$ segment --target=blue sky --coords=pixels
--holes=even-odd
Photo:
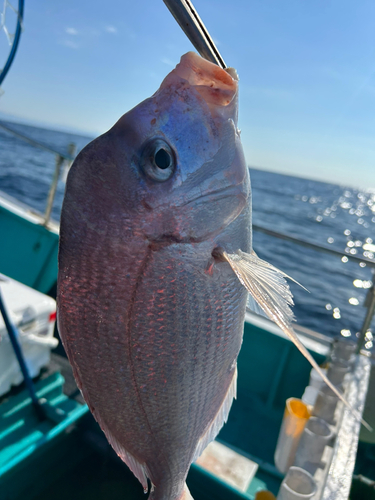
[[[227,64],[236,67],[240,76],[240,125],[246,157],[250,165],[279,172],[344,184],[375,188],[375,2],[371,0],[309,0],[195,0],[195,5],[216,42]],[[11,115],[18,121],[29,120],[56,128],[70,128],[94,135],[104,132],[124,113],[154,92],[164,77],[179,60],[180,55],[193,49],[161,0],[114,0],[105,2],[94,0],[25,0],[25,28],[14,64],[3,84],[4,95],[0,99],[0,111]],[[0,33],[0,66],[4,60],[7,47],[4,33]]]

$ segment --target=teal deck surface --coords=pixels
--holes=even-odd
[[[45,398],[51,406],[61,409],[66,413],[65,418],[61,423],[56,424],[49,420],[39,421],[26,390],[16,395],[11,397],[0,405],[0,499],[15,499],[17,492],[22,493],[26,487],[28,491],[26,476],[36,477],[42,469],[37,470],[36,465],[40,459],[47,460],[44,465],[49,465],[48,462],[56,452],[60,453],[67,444],[61,445],[65,438],[65,431],[87,413],[87,407],[67,397],[62,391],[64,379],[58,372],[36,383],[37,394],[39,398]],[[44,481],[40,477],[38,481]]]

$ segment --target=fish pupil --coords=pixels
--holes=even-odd
[[[170,167],[171,163],[171,159],[170,154],[162,148],[156,152],[154,159],[155,163],[157,167],[164,170]]]

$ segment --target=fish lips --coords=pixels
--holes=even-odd
[[[171,87],[184,81],[197,91],[211,109],[216,108],[225,108],[237,97],[238,85],[238,77],[236,72],[232,67],[225,70],[192,52],[189,52],[182,56],[180,61],[176,68],[169,73],[162,83],[159,90]]]

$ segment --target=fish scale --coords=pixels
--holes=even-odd
[[[151,455],[157,455],[162,445],[174,447],[180,436],[181,429],[188,428],[190,436],[185,436],[181,441],[192,444],[189,455],[186,451],[186,445],[178,448],[176,457],[169,452],[170,462],[180,464],[183,458],[190,463],[196,444],[190,435],[202,435],[218,411],[233,374],[228,371],[227,382],[223,383],[223,367],[230,368],[237,356],[241,342],[242,320],[236,313],[240,301],[246,302],[246,295],[233,273],[227,277],[228,283],[221,282],[221,276],[209,277],[203,272],[196,275],[192,265],[190,270],[178,265],[184,250],[184,245],[176,245],[153,254],[142,278],[133,278],[133,294],[136,287],[129,327],[133,333],[125,341],[123,331],[123,322],[111,327],[111,336],[115,336],[120,340],[112,344],[103,341],[106,328],[105,315],[98,323],[94,313],[101,311],[100,304],[111,304],[103,284],[122,277],[118,269],[108,276],[103,269],[91,285],[92,296],[97,300],[91,298],[84,318],[83,331],[90,332],[89,339],[80,336],[74,345],[70,344],[67,351],[75,351],[69,356],[75,359],[78,353],[85,351],[85,362],[80,365],[81,383],[85,389],[84,394],[95,416],[97,408],[102,408],[101,420],[111,429],[114,436],[123,439],[125,427],[130,428],[133,441],[135,436],[133,426],[141,429],[141,435],[136,437],[140,450],[131,449],[132,454],[137,457],[146,446],[141,437],[148,433],[157,434],[158,447],[152,447]],[[127,408],[135,398],[134,392],[127,389],[129,381],[127,377],[121,377],[121,373],[126,372],[129,362],[126,352],[130,343],[133,354],[132,361],[144,413],[155,417],[146,423],[139,414],[133,415],[128,411],[124,422],[118,414],[118,394],[130,399],[130,404],[124,403]],[[164,295],[156,293],[154,283],[160,286],[160,273],[165,261],[170,263],[168,279],[163,278],[163,288],[173,292],[174,304],[169,303],[169,307],[160,308]],[[74,296],[81,276],[89,275],[97,265],[85,255],[81,263],[76,254],[78,276],[72,274],[69,283],[74,283]],[[153,374],[159,373],[159,381],[152,385],[149,394],[149,365],[144,361],[147,356],[147,341],[152,345],[153,359]],[[162,314],[165,323],[168,343],[173,336],[173,346],[167,345],[163,334],[155,325]],[[237,344],[232,343],[230,353],[225,350],[228,337],[237,331]],[[76,314],[70,309],[71,321],[80,323],[81,310],[77,308]],[[169,360],[177,354],[180,361],[177,373]],[[99,369],[99,377],[91,377],[96,364],[107,369],[103,372]],[[181,365],[181,350],[185,360],[193,360],[191,368]],[[184,384],[181,375],[185,368],[189,373],[189,381]],[[66,302],[71,303],[68,289],[61,292]],[[163,406],[158,406],[160,399],[153,398],[155,390],[162,399]],[[119,374],[113,370],[120,365],[125,369]],[[156,470],[152,478],[155,484],[159,483]],[[167,391],[166,375],[173,391]],[[205,326],[204,332],[195,327],[201,324]],[[93,288],[94,283],[102,283],[97,289]],[[88,281],[84,280],[82,286],[84,291]],[[214,338],[214,342],[207,342],[207,337]],[[160,423],[165,423],[166,433]],[[225,297],[227,289],[231,296]],[[210,296],[208,303],[204,298]]]
[[[179,273],[171,271],[168,279],[177,279],[178,283],[189,282],[187,295],[184,286],[180,286],[184,300],[179,301],[179,294],[176,290],[176,304],[182,303],[175,308],[169,308],[165,315],[165,319],[168,335],[161,335],[155,342],[157,347],[155,365],[155,370],[159,375],[162,392],[168,377],[175,377],[177,383],[168,385],[179,394],[183,395],[195,384],[190,381],[187,387],[183,386],[180,379],[185,368],[190,374],[190,370],[181,358],[181,351],[185,354],[186,363],[192,359],[195,351],[200,355],[196,363],[192,363],[192,372],[194,377],[194,368],[202,364],[203,373],[202,378],[206,379],[206,372],[207,368],[208,356],[221,348],[221,340],[219,336],[214,343],[207,345],[206,340],[207,331],[203,336],[201,329],[197,329],[196,325],[205,324],[205,317],[197,304],[203,303],[202,295],[208,293],[204,275],[201,284],[194,274],[190,280],[187,275],[183,281]],[[137,338],[138,334],[142,332],[148,338],[148,332],[151,339],[155,334],[154,326],[145,317],[145,304],[148,311],[152,308],[156,315],[160,314],[157,302],[152,303],[149,297],[153,295],[155,287],[153,283],[159,283],[158,273],[161,266],[160,261],[171,261],[173,252],[168,249],[156,253],[151,266],[147,267],[147,272],[138,288],[137,295],[134,302],[131,338]],[[144,375],[144,352],[148,348],[144,345],[140,354],[137,349],[139,345],[135,344],[133,361],[134,365],[134,370],[137,375],[138,385],[144,386],[148,383]],[[179,371],[171,370],[169,360],[174,351],[179,352],[180,364]],[[176,345],[171,350],[169,340],[173,330],[173,340]],[[230,363],[234,360],[237,353],[229,353]],[[217,366],[217,371],[222,370],[222,359]],[[210,398],[203,394],[203,401],[210,401]],[[218,291],[213,289],[210,293],[217,295]],[[153,405],[158,403],[152,400],[148,404]],[[211,335],[216,335],[217,330],[215,328]],[[150,347],[154,353],[154,342]],[[185,321],[180,320],[185,314]],[[174,402],[174,396],[169,399]],[[207,350],[209,346],[211,353]],[[152,409],[149,410],[152,416]],[[182,414],[186,414],[185,409]]]
[[[204,303],[203,295],[220,296],[222,285],[221,280],[212,279],[212,286],[207,288],[207,277],[203,275],[198,277],[191,269],[191,280],[188,275],[182,280],[179,272],[172,268],[167,279],[179,285],[175,293],[177,306],[166,311],[164,318],[169,336],[163,335],[149,346],[155,356],[154,371],[159,375],[151,390],[158,384],[159,399],[150,398],[148,384],[149,374],[143,359],[148,346],[143,345],[142,351],[138,351],[139,343],[134,344],[132,363],[136,379],[136,384],[140,389],[140,399],[150,427],[161,451],[166,450],[171,468],[185,460],[190,462],[194,453],[194,446],[187,454],[186,445],[176,448],[175,442],[194,443],[193,435],[203,435],[219,408],[233,376],[234,370],[230,371],[240,348],[242,324],[236,326],[239,336],[237,344],[231,343],[231,350],[223,350],[223,341],[228,333],[224,327],[217,328],[217,322],[211,322],[210,334],[215,340],[207,345],[207,332],[196,326],[207,323],[203,308],[198,305]],[[159,274],[164,261],[173,262],[173,254],[177,254],[181,259],[181,252],[171,247],[155,254],[138,286],[133,305],[132,318],[131,339],[135,339],[142,335],[151,339],[156,335],[153,324],[144,313],[145,308],[156,316],[160,315],[158,300],[153,301],[149,300],[155,292],[155,283],[160,284]],[[180,352],[178,371],[169,362],[175,351]],[[215,312],[216,316],[227,303],[216,299]],[[229,287],[241,289],[231,274]],[[175,345],[172,349],[168,341],[172,330]],[[157,470],[152,470],[155,484],[159,483]],[[191,416],[198,413],[199,417],[193,427]],[[191,411],[189,400],[194,399],[194,412]],[[180,322],[182,310],[187,322]],[[199,358],[194,360],[194,352],[199,353]],[[184,283],[188,283],[188,293],[186,294]],[[222,372],[227,372],[226,384]],[[226,308],[227,316],[231,316],[230,309]],[[179,287],[183,300],[179,301]],[[242,294],[242,300],[246,299],[246,294]],[[153,449],[151,453],[157,453],[158,449]],[[163,280],[163,286],[169,284]],[[212,310],[207,313],[212,315]]]

